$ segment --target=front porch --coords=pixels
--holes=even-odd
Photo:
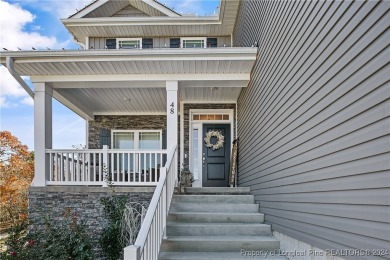
[[[9,52],[2,63],[6,63],[17,79],[18,75],[30,75],[34,86],[34,96],[35,166],[35,177],[32,186],[65,185],[105,186],[109,183],[118,186],[157,186],[160,174],[160,169],[165,164],[169,148],[177,146],[179,162],[177,168],[194,163],[190,161],[197,156],[197,161],[201,163],[201,150],[194,152],[191,147],[191,137],[198,133],[201,138],[202,124],[231,124],[228,130],[229,142],[235,139],[236,103],[242,88],[246,87],[250,79],[250,72],[257,57],[257,48],[234,48],[124,50],[96,50],[53,52]],[[56,99],[90,123],[91,129],[87,131],[87,149],[52,149],[52,98]],[[117,145],[114,140],[113,132],[124,131],[140,132],[151,131],[161,133],[157,144],[151,147],[135,145],[141,138],[140,133],[132,139],[133,144],[129,146]],[[138,118],[124,124],[114,119],[109,124],[104,122],[97,128],[108,132],[108,137],[98,139],[92,129],[98,119],[104,117]],[[202,104],[207,109],[215,109],[211,112],[202,111]],[[191,112],[199,110],[196,115]]]

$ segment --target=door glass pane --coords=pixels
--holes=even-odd
[[[117,132],[113,134],[114,144],[114,149],[134,149],[134,133],[130,132]]]
[[[198,179],[199,177],[199,141],[198,136],[199,130],[197,129],[193,129],[192,134],[192,172],[193,170],[194,179]]]
[[[147,150],[152,149],[160,149],[160,133],[158,132],[140,132],[139,137],[139,149]]]

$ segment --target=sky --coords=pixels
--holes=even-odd
[[[92,1],[90,0],[5,0],[0,0],[0,51],[4,48],[11,50],[29,50],[33,47],[37,49],[62,49],[76,49],[80,47],[74,42],[72,37],[60,21],[61,18],[66,18]],[[0,65],[0,131],[8,130],[32,151],[34,148],[33,100],[9,73],[6,67]],[[53,148],[59,149],[86,144],[86,121],[74,113],[60,103],[53,99]],[[219,0],[161,0],[162,3],[178,12],[202,15],[212,15],[217,9]],[[22,77],[33,90],[33,86],[27,76]]]

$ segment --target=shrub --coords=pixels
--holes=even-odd
[[[33,232],[27,233],[27,222],[24,222],[11,230],[10,235],[6,242],[7,250],[0,255],[2,259],[38,259],[47,260],[45,259],[66,260],[74,259],[81,260],[86,260],[93,259],[92,247],[90,241],[85,232],[85,223],[79,220],[76,214],[67,209],[64,213],[64,217],[63,221],[57,221],[56,223],[47,216],[45,218],[45,223],[44,228]]]
[[[102,198],[100,201],[104,208],[104,213],[108,220],[108,224],[103,230],[100,240],[100,244],[103,250],[103,254],[110,260],[116,260],[122,258],[123,249],[126,245],[121,244],[121,222],[125,206],[128,200],[126,196],[116,196],[114,197],[110,197]]]

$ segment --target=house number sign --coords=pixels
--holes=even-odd
[[[174,106],[174,102],[172,102],[170,106],[171,107],[170,110],[170,114],[174,114],[175,112]]]

